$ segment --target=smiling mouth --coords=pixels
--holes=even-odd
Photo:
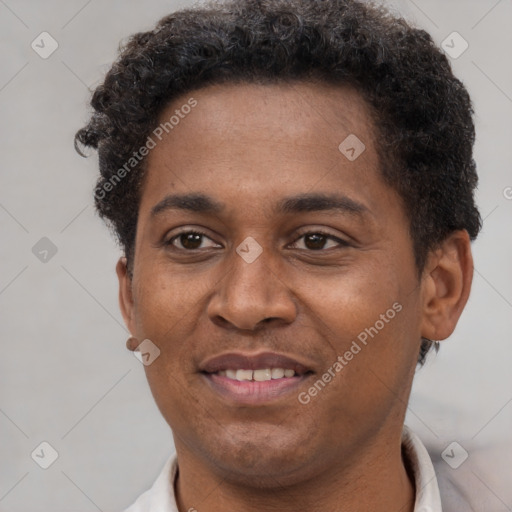
[[[212,374],[216,375],[237,381],[253,381],[260,382],[287,378],[291,378],[297,375],[293,369],[277,368],[265,368],[263,369],[233,369],[221,370],[217,372],[213,372]]]
[[[217,397],[221,397],[227,404],[238,406],[260,406],[269,405],[276,401],[293,400],[293,397],[308,378],[315,373],[311,362],[302,360],[291,355],[268,352],[253,353],[231,352],[220,354],[203,362],[199,366],[199,373],[203,376],[205,384],[212,390]]]

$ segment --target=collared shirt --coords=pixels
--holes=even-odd
[[[405,425],[402,434],[402,452],[409,465],[415,479],[416,494],[414,512],[442,512],[441,500],[435,471],[429,455],[421,440]],[[141,495],[133,504],[123,512],[179,512],[177,506],[174,493],[174,484],[178,467],[176,454],[172,454],[167,461],[152,487]]]

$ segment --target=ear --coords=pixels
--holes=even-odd
[[[446,339],[452,334],[469,297],[473,275],[473,261],[469,236],[466,230],[460,230],[452,233],[434,250],[429,255],[422,280],[423,294],[423,315],[421,327],[421,335],[426,338],[437,341]]]
[[[135,323],[134,306],[132,290],[132,281],[128,273],[126,257],[122,257],[117,261],[116,270],[119,282],[119,302],[122,315],[126,325],[133,337],[135,331]]]

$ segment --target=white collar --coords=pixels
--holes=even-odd
[[[414,476],[416,493],[414,512],[442,512],[442,508],[439,488],[434,468],[430,457],[425,447],[417,435],[408,427],[404,425],[402,433],[402,447],[405,457],[409,463]]]
[[[429,455],[421,440],[404,424],[402,435],[402,447],[404,455],[409,463],[415,479],[416,493],[414,512],[442,512],[441,500],[436,475]],[[174,483],[178,467],[176,453],[169,457],[159,475],[151,488],[138,497],[135,503],[123,512],[178,512],[174,491]]]

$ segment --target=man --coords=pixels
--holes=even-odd
[[[474,130],[470,97],[429,35],[373,6],[348,0],[235,0],[177,12],[161,20],[154,31],[133,35],[91,100],[95,111],[88,125],[77,133],[77,144],[98,148],[101,174],[94,194],[98,211],[114,228],[126,256],[117,262],[121,310],[131,334],[127,347],[141,352],[148,381],[159,409],[172,430],[177,454],[169,459],[155,483],[128,511],[356,511],[437,512],[443,508],[433,467],[422,442],[403,423],[416,365],[422,364],[431,346],[452,334],[470,293],[473,267],[470,245],[482,225],[472,196],[477,180],[472,153]]]

